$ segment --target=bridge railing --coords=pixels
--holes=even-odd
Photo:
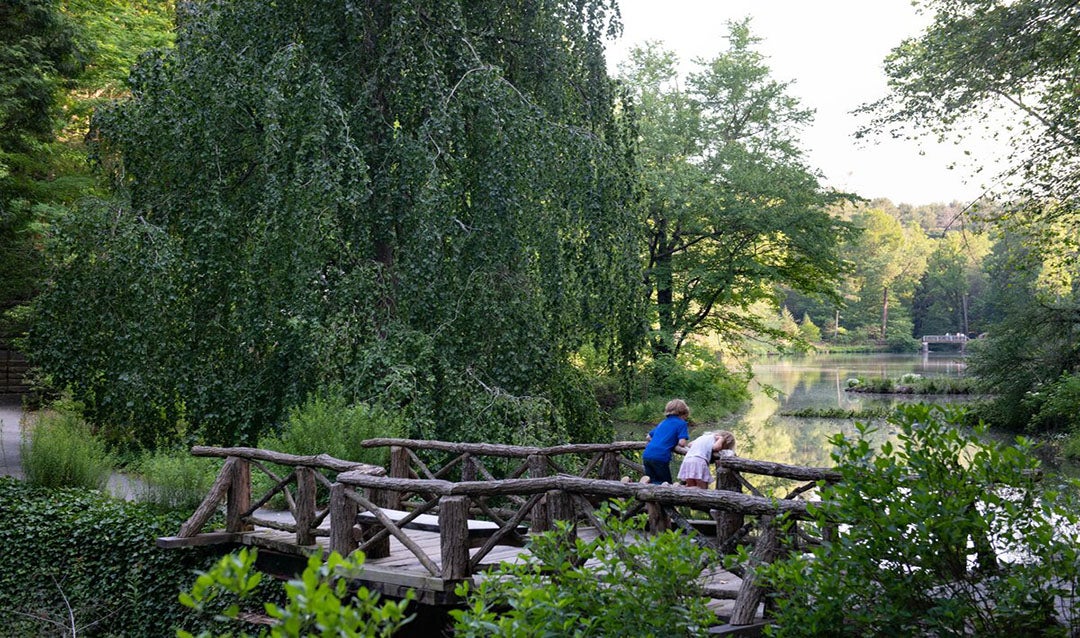
[[[358,549],[373,559],[389,553],[389,537],[394,537],[411,552],[431,575],[447,581],[467,580],[479,571],[485,557],[544,501],[549,519],[569,522],[571,536],[582,520],[602,530],[595,513],[598,499],[624,499],[667,509],[682,506],[760,517],[761,529],[754,554],[757,560],[772,561],[778,550],[778,533],[771,521],[782,514],[796,520],[807,518],[807,504],[799,499],[777,499],[722,490],[704,490],[558,475],[530,478],[453,482],[437,479],[423,479],[377,476],[360,472],[343,472],[331,489],[330,510],[330,549],[346,555]],[[523,503],[476,551],[470,554],[469,529],[470,511],[489,497],[517,496]],[[437,510],[440,553],[433,556],[402,529],[423,512]],[[381,492],[423,494],[424,504],[402,519],[392,520],[368,495]],[[750,622],[764,593],[755,583],[751,571],[735,600],[744,625]],[[358,514],[367,513],[368,524],[357,524]]]
[[[225,542],[236,534],[252,530],[255,525],[295,533],[296,545],[313,545],[316,536],[328,534],[318,528],[330,513],[328,496],[320,503],[318,485],[322,485],[327,495],[333,483],[325,475],[346,472],[358,474],[383,475],[387,472],[382,467],[338,459],[328,455],[302,456],[249,447],[234,447],[228,448],[197,446],[190,451],[195,456],[225,458],[224,463],[208,493],[191,517],[184,523],[176,536],[158,540],[158,544],[164,547]],[[271,519],[257,516],[256,512],[278,494],[282,494],[292,520]],[[225,532],[216,534],[202,534],[203,528],[224,502],[225,508]],[[252,467],[272,480],[271,486],[261,494],[253,494]],[[288,473],[283,476],[269,465],[288,467]]]
[[[361,445],[365,447],[389,447],[389,476],[399,478],[464,481],[516,479],[524,477],[539,478],[558,474],[617,481],[622,475],[643,473],[640,455],[646,444],[642,440],[601,444],[570,444],[547,447],[384,438],[365,440]],[[409,500],[414,494],[404,491],[392,491],[385,495],[387,505],[398,509],[415,507]],[[497,520],[497,509],[482,500],[477,506],[483,515]],[[524,505],[525,499],[514,493],[500,498],[517,507]],[[544,516],[536,515],[533,527],[536,532],[546,529]]]

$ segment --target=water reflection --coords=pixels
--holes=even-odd
[[[953,396],[933,397],[905,395],[876,395],[846,392],[847,380],[855,377],[878,378],[897,378],[910,372],[928,377],[962,376],[966,364],[960,356],[939,354],[919,355],[874,354],[809,355],[801,357],[763,359],[754,364],[753,398],[747,411],[735,416],[729,424],[740,436],[740,450],[743,455],[759,459],[809,466],[832,466],[830,437],[840,432],[853,437],[856,431],[855,421],[850,419],[832,419],[783,416],[789,412],[809,408],[863,411],[891,407],[906,401],[959,402],[966,398]],[[870,439],[877,445],[896,434],[883,419],[862,419],[878,429]]]
[[[725,428],[737,433],[739,456],[769,461],[816,467],[832,467],[830,438],[839,432],[852,437],[856,432],[855,420],[845,419],[795,417],[783,414],[807,408],[866,411],[878,408],[890,408],[902,402],[961,403],[970,400],[962,395],[877,395],[845,392],[847,378],[860,377],[898,378],[908,372],[928,377],[955,377],[964,375],[965,361],[960,355],[931,353],[927,355],[869,354],[829,354],[760,359],[751,366],[756,378],[751,384],[752,399],[745,410],[719,423],[700,424],[691,430],[692,437],[708,429]],[[897,432],[883,418],[868,418],[861,420],[878,430],[868,438],[876,446],[895,437]],[[1041,459],[1049,472],[1078,477],[1080,469],[1076,464],[1062,464],[1049,456]],[[618,428],[618,437],[624,439],[643,439],[651,425],[624,425]],[[994,437],[1012,442],[1013,434],[997,433]]]

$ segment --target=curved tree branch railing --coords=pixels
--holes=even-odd
[[[159,539],[158,544],[165,547],[228,541],[236,534],[252,530],[255,525],[295,533],[297,545],[313,545],[317,536],[328,534],[318,528],[330,513],[328,503],[320,508],[317,502],[317,484],[330,490],[332,483],[322,472],[351,472],[359,474],[383,475],[387,472],[382,467],[338,459],[327,455],[301,456],[248,447],[227,448],[196,446],[190,452],[195,456],[225,458],[224,463],[207,495],[190,518],[183,525],[175,538]],[[257,517],[254,513],[278,493],[282,493],[294,523]],[[202,541],[191,540],[198,536],[223,501],[226,508],[225,534],[203,535]],[[253,499],[252,467],[262,472],[274,482],[273,486],[258,498]],[[268,467],[267,463],[293,468],[283,477]],[[295,497],[289,487],[295,487]]]

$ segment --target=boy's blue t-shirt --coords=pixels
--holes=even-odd
[[[671,460],[673,450],[680,439],[689,439],[688,426],[687,422],[679,416],[673,415],[664,418],[650,433],[651,439],[644,450],[643,458],[656,461],[667,462]]]

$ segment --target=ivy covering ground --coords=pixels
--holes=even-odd
[[[71,489],[49,490],[34,488],[10,477],[0,479],[0,544],[4,549],[0,559],[0,597],[5,611],[2,636],[70,635],[72,626],[80,636],[155,637],[171,635],[175,628],[192,619],[189,611],[179,603],[178,594],[189,586],[195,571],[209,568],[215,558],[205,549],[166,550],[155,547],[156,537],[174,535],[185,517],[182,513],[162,514],[144,505],[119,501],[99,491]]]

